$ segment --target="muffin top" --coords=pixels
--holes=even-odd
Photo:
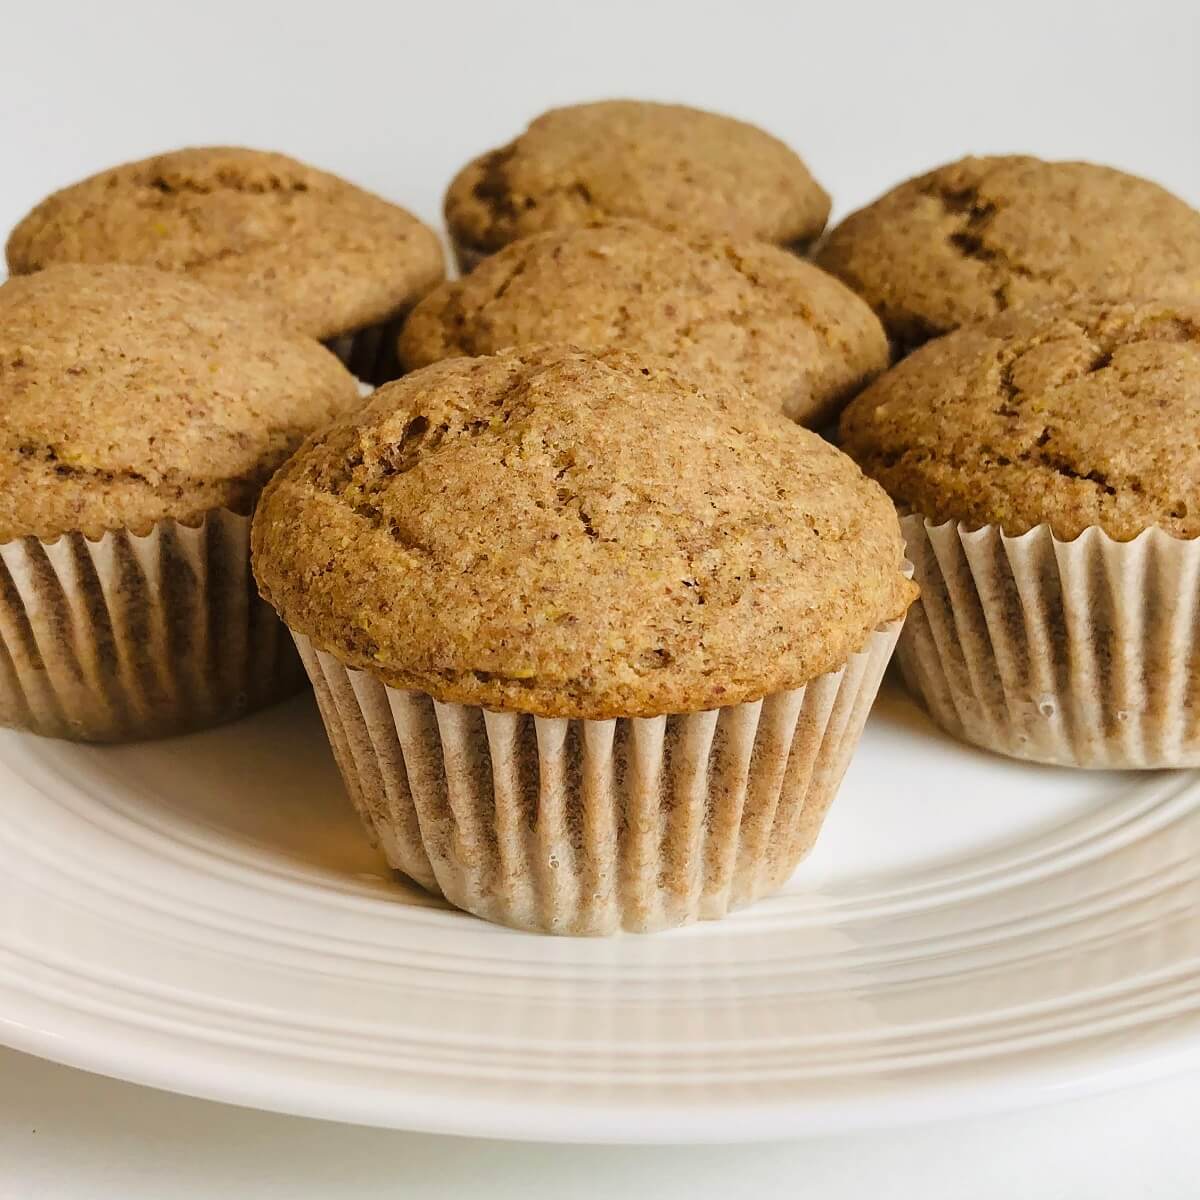
[[[27,274],[55,264],[120,262],[177,271],[250,300],[277,306],[297,329],[323,340],[383,320],[406,308],[444,277],[443,255],[437,235],[408,212],[338,178],[279,154],[236,148],[194,148],[172,152],[105,171],[50,196],[25,217],[8,238],[7,259],[12,274]]]
[[[357,384],[331,353],[309,338],[265,319],[262,310],[176,275],[139,267],[66,265],[0,285],[0,542],[28,534],[49,537],[75,529],[97,538],[104,529],[126,527],[143,530],[162,517],[191,522],[213,507],[249,512],[262,485],[306,435],[358,400]]]
[[[485,260],[466,278],[440,286],[417,306],[406,324],[399,346],[401,362],[410,370],[451,356],[489,354],[510,346],[549,343],[571,344],[591,350],[622,348],[671,358],[679,367],[740,388],[773,410],[810,424],[834,417],[841,404],[888,365],[887,338],[870,308],[837,280],[785,250],[764,243],[690,239],[639,223],[624,222],[554,231],[520,240]]]
[[[551,110],[536,119],[517,139],[470,162],[453,181],[446,196],[446,220],[457,243],[487,254],[526,234],[620,217],[640,219],[664,229],[681,229],[802,246],[819,235],[827,219],[831,202],[799,157],[782,142],[756,127],[725,116],[681,106],[629,100],[612,100]]]
[[[262,593],[290,625],[352,667],[366,669],[392,686],[422,690],[439,699],[552,716],[599,719],[709,709],[793,687],[842,664],[878,625],[904,612],[916,590],[901,572],[903,544],[889,499],[848,458],[815,435],[720,389],[703,390],[662,360],[620,352],[539,347],[440,362],[394,382],[306,444],[266,488],[252,529],[255,571]]]
[[[816,253],[816,262],[851,285],[876,311],[901,352],[963,324],[987,318],[1014,307],[1086,298],[1119,300],[1168,295],[1200,300],[1200,212],[1154,183],[1107,167],[1079,162],[1049,162],[1023,157],[965,158],[902,184],[837,226]]]
[[[938,522],[954,519],[975,527],[995,523],[1014,536],[1046,522],[1060,539],[1071,539],[1093,524],[1125,541],[1154,525],[1181,539],[1200,534],[1200,305],[1158,301],[1103,306],[1083,304],[1009,313],[929,343],[871,385],[843,413],[840,438],[845,449],[904,506]]]

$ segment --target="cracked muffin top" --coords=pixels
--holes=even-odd
[[[407,211],[334,176],[279,154],[239,148],[190,148],[115,167],[51,195],[28,214],[13,231],[6,247],[10,273],[27,274],[55,264],[118,262],[180,272],[249,300],[277,307],[297,329],[323,340],[383,321],[403,311],[445,276],[439,237]]]
[[[139,267],[67,265],[0,285],[0,542],[28,534],[49,537],[77,529],[94,538],[109,528],[146,529],[162,517],[191,522],[213,507],[248,513],[263,484],[306,435],[358,401],[357,383],[330,352],[311,339],[265,319],[261,309],[178,276]]]
[[[516,239],[536,232],[621,217],[638,219],[662,228],[762,240],[802,248],[819,235],[829,215],[830,199],[790,147],[755,126],[728,117],[683,106],[630,100],[611,100],[551,110],[535,119],[517,139],[470,162],[451,183],[445,202],[447,224],[456,243],[475,256],[487,255]]]
[[[903,545],[893,506],[851,460],[817,436],[720,389],[702,389],[663,360],[621,352],[542,347],[440,362],[381,388],[360,408],[309,441],[265,489],[252,529],[254,567],[260,590],[288,624],[343,661],[399,688],[420,689],[438,699],[550,716],[596,719],[703,710],[753,699],[841,666],[880,624],[904,613],[916,590],[901,572]]]
[[[1107,167],[1079,162],[1046,162],[1030,157],[970,157],[905,182],[837,225],[817,251],[815,261],[862,295],[878,314],[901,353],[959,326],[1021,306],[1069,301],[1076,298],[1123,300],[1169,295],[1200,301],[1200,212],[1154,183]]]
[[[1128,540],[1154,525],[1181,539],[1200,536],[1200,304],[1149,301],[1114,305],[1081,304],[1010,313],[952,333],[921,348],[865,390],[843,413],[840,444],[903,506],[936,521],[960,520],[972,527],[995,524],[1014,536],[1046,522],[1060,539],[1072,539],[1090,526],[1099,526],[1115,539]]]
[[[549,343],[569,344],[591,350],[621,348],[668,357],[679,367],[736,387],[771,409],[810,425],[833,419],[845,401],[888,365],[887,336],[869,307],[837,280],[783,249],[758,242],[688,239],[634,221],[555,231],[522,239],[485,260],[466,278],[441,285],[414,309],[398,343],[401,362],[410,370],[451,356],[489,354],[510,346]]]

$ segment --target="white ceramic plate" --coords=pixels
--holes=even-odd
[[[1101,774],[1022,766],[958,746],[937,734],[894,686],[881,700],[817,851],[783,894],[722,922],[667,934],[596,941],[539,938],[485,925],[388,878],[348,809],[309,697],[213,733],[138,747],[97,750],[0,732],[0,1041],[59,1061],[178,1091],[276,1110],[410,1129],[546,1139],[643,1141],[738,1140],[867,1127],[1048,1100],[1200,1063],[1200,790],[1195,773]]]

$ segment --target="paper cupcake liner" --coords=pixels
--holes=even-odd
[[[407,312],[392,317],[386,321],[343,334],[328,340],[324,343],[357,378],[373,386],[379,386],[399,377],[402,373],[397,355],[397,343]]]
[[[451,903],[488,920],[539,932],[585,935],[648,931],[721,916],[780,887],[812,846],[858,740],[899,631],[899,620],[879,629],[842,669],[758,701],[700,713],[598,721],[541,718],[437,701],[423,693],[389,688],[367,673],[349,668],[294,633],[351,799],[390,866]]]
[[[166,735],[216,724],[276,701],[304,686],[304,674],[289,637],[271,608],[259,599],[249,568],[249,517],[216,509],[195,528],[165,519],[144,535],[114,530],[93,541],[76,531],[47,542],[30,536],[0,545],[0,722],[49,736],[90,741],[121,741]]]
[[[1018,536],[1007,536],[994,525],[971,531],[954,522],[934,526],[917,514],[902,522],[921,595],[910,612],[897,653],[904,680],[940,726],[962,740],[1014,757],[1096,769],[1200,766],[1200,539],[1179,540],[1155,528],[1128,542],[1118,542],[1094,526],[1072,541],[1059,541],[1045,525]]]

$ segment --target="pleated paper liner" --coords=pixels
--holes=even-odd
[[[397,352],[397,343],[407,312],[393,316],[387,321],[343,334],[328,340],[324,343],[357,378],[373,386],[379,386],[399,377],[401,373]]]
[[[114,530],[94,541],[74,532],[46,542],[30,536],[0,545],[0,722],[49,736],[91,741],[119,741],[161,736],[209,726],[260,708],[302,688],[305,677],[291,640],[271,608],[259,599],[249,568],[249,517],[215,509],[195,528],[165,519],[144,535]]]
[[[533,931],[576,935],[652,930],[723,915],[777,889],[811,848],[861,732],[898,634],[898,620],[878,630],[841,670],[820,676],[804,687],[718,710],[645,719],[585,720],[549,719],[439,702],[422,693],[389,688],[367,673],[347,668],[296,633],[345,784],[371,835],[393,868],[459,907],[491,921]]]
[[[1124,543],[1093,527],[1072,541],[1060,541],[1043,525],[1019,536],[1008,536],[992,525],[972,531],[952,521],[936,526],[916,514],[902,522],[921,595],[910,611],[897,655],[904,678],[938,724],[957,738],[1013,757],[1090,768],[1153,768],[1200,766],[1200,539],[1180,540],[1154,528]]]

